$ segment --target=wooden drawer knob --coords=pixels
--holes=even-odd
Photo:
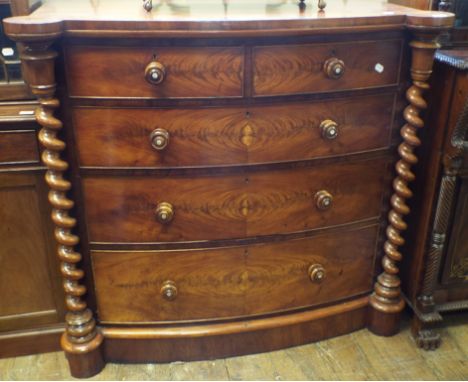
[[[320,127],[321,133],[322,138],[329,140],[331,140],[335,139],[338,135],[338,124],[332,120],[326,120],[322,121],[319,127]]]
[[[315,199],[316,207],[320,210],[325,210],[329,209],[332,205],[333,199],[333,197],[328,191],[324,190],[320,190],[322,191],[318,191],[315,195]]]
[[[174,282],[170,280],[166,280],[163,284],[160,290],[161,294],[163,298],[169,301],[175,300],[178,294],[178,290]]]
[[[166,202],[162,202],[157,205],[156,210],[156,215],[157,219],[160,223],[165,224],[169,223],[173,218],[174,214],[174,210],[172,205]]]
[[[151,132],[150,137],[151,144],[154,149],[158,151],[160,151],[164,150],[167,146],[169,142],[169,134],[166,130],[161,128],[157,128]]]
[[[159,62],[155,61],[151,61],[147,66],[145,70],[145,79],[151,84],[155,85],[159,84],[164,80],[166,73],[164,66]]]
[[[323,68],[325,73],[329,78],[334,79],[339,79],[344,74],[345,70],[345,65],[343,61],[337,58],[330,58],[324,63],[324,67]]]
[[[308,272],[311,281],[315,283],[321,283],[324,279],[326,277],[326,273],[325,269],[322,265],[318,264],[313,264],[309,267]]]

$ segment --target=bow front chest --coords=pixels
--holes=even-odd
[[[367,326],[378,335],[393,335],[398,329],[398,318],[403,307],[398,270],[410,192],[418,129],[424,126],[420,112],[427,107],[422,94],[427,88],[438,34],[452,25],[452,14],[418,11],[379,2],[336,1],[320,12],[315,3],[231,1],[160,2],[144,9],[140,1],[48,1],[30,16],[7,19],[4,27],[11,38],[22,43],[24,76],[40,104],[37,112],[47,180],[68,312],[62,343],[74,376],[86,377],[98,372],[106,361],[145,362],[201,359],[277,349],[346,333]]]

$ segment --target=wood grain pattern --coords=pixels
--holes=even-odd
[[[377,337],[366,330],[361,330],[335,338],[272,352],[227,358],[216,357],[208,361],[189,362],[128,364],[108,364],[101,374],[90,380],[202,380],[341,380],[346,381],[358,379],[363,380],[464,380],[468,372],[467,354],[466,344],[468,340],[467,319],[466,314],[451,314],[447,319],[448,324],[443,336],[447,339],[437,352],[427,352],[415,350],[411,339],[408,316],[404,315],[401,333],[390,339]],[[63,353],[57,352],[44,354],[0,360],[0,380],[71,380]],[[130,345],[124,350],[121,343],[112,341],[115,352],[131,354],[134,346]],[[349,322],[349,314],[345,313],[336,319],[331,326],[333,331],[342,322]],[[150,349],[161,354],[171,354],[170,347],[153,346],[149,345]],[[202,352],[215,346],[203,346],[199,343],[192,347]],[[271,339],[262,333],[258,338],[259,342]],[[283,337],[284,329],[277,332],[279,338]],[[180,346],[172,351],[179,351],[186,346]],[[312,331],[304,330],[304,336]],[[227,347],[230,341],[224,341]],[[331,331],[323,330],[328,335]]]
[[[468,180],[465,176],[461,181],[459,192],[456,199],[455,210],[455,214],[453,217],[453,224],[451,234],[448,240],[448,249],[444,272],[442,280],[441,280],[443,284],[464,282],[466,286],[468,279]]]
[[[325,308],[302,312],[251,320],[246,320],[230,323],[208,325],[209,328],[217,328],[216,332],[211,335],[202,335],[205,325],[197,325],[200,335],[190,336],[191,326],[185,331],[184,326],[161,328],[151,328],[135,329],[131,336],[126,328],[118,327],[104,328],[106,338],[105,345],[106,357],[115,362],[157,362],[184,361],[223,357],[245,354],[249,352],[261,352],[274,350],[288,346],[292,346],[345,333],[359,329],[365,324],[365,314],[367,302],[367,297],[357,299]],[[235,327],[238,333],[235,337],[222,334],[228,327]],[[154,339],[158,339],[159,347],[151,346]],[[138,343],[138,347],[131,348],[131,343]]]
[[[305,12],[301,12],[296,2],[282,3],[275,7],[269,0],[258,0],[254,3],[250,2],[240,2],[227,4],[197,1],[173,1],[169,7],[158,7],[149,14],[141,8],[142,2],[130,3],[126,0],[115,0],[111,2],[91,2],[87,0],[76,0],[72,3],[64,3],[60,0],[49,0],[30,18],[11,18],[7,20],[5,29],[9,36],[17,40],[47,39],[58,37],[63,33],[69,36],[104,38],[109,37],[130,38],[159,38],[176,37],[180,38],[247,37],[319,35],[354,32],[400,30],[405,27],[450,28],[455,17],[451,13],[425,12],[382,2],[371,2],[356,0],[350,0],[345,4],[329,2],[326,12],[317,12],[317,7],[307,7]]]
[[[35,131],[0,131],[0,164],[25,163],[39,163],[39,151]]]
[[[56,249],[57,256],[60,260],[60,269],[63,281],[63,288],[67,313],[65,316],[66,330],[61,339],[61,347],[66,352],[70,362],[71,375],[85,377],[95,374],[103,368],[104,362],[100,346],[103,339],[101,333],[97,331],[92,311],[87,306],[84,296],[87,290],[81,281],[84,277],[84,271],[78,267],[84,257],[74,249],[79,242],[79,238],[73,230],[77,224],[75,218],[70,213],[74,206],[74,201],[70,199],[71,182],[64,176],[69,165],[61,156],[67,145],[58,135],[64,125],[54,114],[61,102],[55,97],[56,86],[55,81],[55,60],[58,54],[50,48],[52,41],[46,40],[39,43],[25,46],[21,53],[22,66],[25,80],[38,100],[39,105],[35,113],[37,123],[42,127],[37,136],[44,149],[41,158],[46,167],[45,180],[50,189],[48,198],[52,207],[51,218],[55,228],[54,235],[58,245]]]
[[[0,265],[2,272],[0,279],[0,332],[31,328],[43,324],[58,323],[62,318],[62,307],[59,303],[62,297],[55,279],[53,271],[56,265],[49,255],[52,248],[50,226],[43,223],[44,210],[41,206],[44,196],[42,192],[40,174],[0,174],[0,207],[2,224],[0,224]]]
[[[218,176],[154,177],[124,177],[120,176],[94,177],[88,176],[83,179],[83,184],[89,236],[92,242],[157,242],[225,239],[251,236],[287,233],[346,223],[379,215],[383,188],[383,180],[386,173],[386,159],[382,159],[299,169],[269,171],[240,175]],[[155,211],[157,204],[163,202],[170,203],[174,208],[174,218],[169,224],[161,224],[156,220]],[[314,200],[315,194],[324,188],[334,196],[333,205],[327,210],[318,210]]]
[[[405,305],[401,293],[398,263],[404,258],[399,248],[406,242],[401,233],[408,228],[405,218],[411,211],[406,201],[414,195],[409,186],[410,182],[414,181],[415,177],[411,167],[418,162],[418,158],[414,148],[420,146],[421,142],[417,134],[417,130],[423,128],[425,123],[420,115],[427,107],[427,103],[422,94],[429,89],[428,80],[431,76],[435,50],[439,47],[437,40],[440,31],[414,31],[413,39],[410,43],[412,50],[411,74],[412,84],[405,94],[409,104],[405,109],[403,115],[406,122],[401,128],[400,133],[402,140],[398,148],[399,160],[395,166],[396,176],[393,182],[393,194],[390,200],[391,209],[388,215],[388,225],[386,231],[386,240],[383,248],[385,254],[381,263],[383,271],[378,277],[374,287],[374,292],[370,298],[370,312],[369,329],[377,334],[388,336],[395,334],[399,329],[399,316]]]
[[[259,96],[332,91],[348,89],[372,87],[395,84],[398,82],[400,60],[402,41],[398,40],[382,41],[345,43],[306,45],[271,46],[254,48],[253,55],[254,74],[253,81],[254,95]],[[322,69],[326,60],[335,57],[345,62],[345,71],[340,79],[329,79]],[[374,67],[378,64],[383,65],[383,73],[378,73]]]
[[[385,147],[389,145],[394,95],[386,94],[378,96],[352,98],[323,102],[293,103],[246,107],[152,109],[75,108],[73,112],[75,135],[81,166],[110,166],[165,167],[235,164],[245,164],[297,160],[339,155]],[[157,151],[150,145],[150,134],[154,129],[165,129],[169,135],[169,144],[163,151]],[[332,140],[322,138],[319,126],[326,118],[338,123],[338,137]],[[369,109],[379,111],[369,114]]]
[[[372,286],[372,267],[377,230],[377,225],[363,229],[344,233],[337,242],[331,234],[280,243],[205,250],[153,252],[92,252],[93,267],[95,275],[99,317],[102,322],[131,323],[159,321],[174,321],[202,319],[215,319],[253,315],[321,304],[367,292]],[[160,290],[166,280],[172,280],[178,288],[178,296],[172,301],[164,300]],[[322,282],[312,282],[307,269],[313,264],[321,264],[325,269],[326,275]]]
[[[60,323],[61,324],[43,326],[39,328],[12,332],[0,333],[0,358],[11,357],[18,357],[26,355],[45,353],[59,351],[60,349],[60,337],[64,331],[64,324]],[[2,363],[1,358],[0,363]]]
[[[243,49],[238,47],[225,48],[221,47],[185,47],[181,48],[159,47],[150,48],[146,47],[139,48],[78,46],[71,46],[66,49],[65,58],[67,63],[68,81],[68,91],[71,96],[120,97],[135,97],[158,98],[240,97],[243,93]],[[154,58],[165,66],[166,76],[163,82],[158,85],[152,85],[145,80],[145,68]]]

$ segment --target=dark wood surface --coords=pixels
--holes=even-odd
[[[93,3],[86,0],[77,0],[66,4],[59,0],[50,0],[35,12],[33,18],[23,17],[6,20],[6,30],[13,38],[20,39],[23,34],[25,39],[31,39],[31,35],[53,38],[65,32],[71,36],[94,37],[187,37],[187,31],[194,37],[233,36],[246,37],[270,35],[275,36],[339,33],[350,31],[370,31],[396,29],[406,26],[411,27],[450,27],[453,22],[453,14],[425,11],[379,2],[363,2],[358,0],[335,2],[329,3],[325,12],[318,12],[311,6],[302,11],[296,3],[287,3],[276,9],[268,6],[267,0],[252,2],[242,2],[229,4],[226,10],[221,3],[192,2],[188,5],[173,3],[169,10],[164,8],[147,13],[142,7],[142,3],[129,3],[125,0],[119,0],[111,2]]]
[[[2,160],[0,167],[0,237],[2,244],[0,248],[0,263],[3,271],[0,280],[0,357],[4,357],[56,350],[59,346],[58,339],[59,333],[63,331],[61,324],[64,315],[63,296],[61,289],[57,262],[54,253],[55,244],[52,237],[52,229],[49,216],[50,210],[47,204],[47,190],[43,179],[44,173],[43,166],[39,164],[39,151],[36,136],[37,125],[33,123],[34,117],[30,112],[37,104],[29,102],[10,102],[0,104],[0,156]]]
[[[0,358],[18,357],[27,355],[51,352],[58,351],[60,348],[60,337],[63,333],[65,329],[63,324],[57,324],[55,325],[48,325],[38,328],[19,331],[0,333]]]
[[[166,362],[221,358],[255,352],[271,351],[287,347],[294,346],[355,331],[365,326],[365,320],[367,308],[367,298],[363,297],[326,308],[297,313],[287,316],[275,316],[262,319],[238,321],[233,323],[215,324],[208,326],[153,328],[134,328],[133,332],[123,327],[110,327],[102,328],[106,337],[104,348],[107,359],[117,362]],[[153,346],[156,340],[160,346]],[[135,342],[139,344],[138,348],[134,346]]]
[[[242,107],[146,109],[86,108],[74,108],[73,113],[75,136],[81,166],[132,167],[166,167],[241,164],[300,160],[339,155],[389,147],[393,115],[394,95],[390,93],[379,96],[355,97],[325,102],[284,103],[261,106]],[[164,150],[156,150],[151,146],[150,133],[156,129],[165,129],[169,135],[169,143]],[[324,139],[320,126],[324,120],[336,121],[338,134],[335,139]],[[367,113],[368,108],[379,111],[379,113]],[[101,149],[95,150],[96,144]]]
[[[86,208],[89,237],[92,242],[153,242],[211,240],[263,235],[282,234],[347,223],[379,216],[380,212],[387,159],[313,167],[304,169],[247,173],[243,175],[220,176],[152,177],[96,177],[88,176],[83,179],[84,196]],[[170,203],[174,210],[174,218],[170,223],[162,224],[156,218],[155,210],[160,202]],[[329,209],[321,210],[316,207],[315,194],[324,189],[334,197]]]
[[[400,232],[405,230],[406,201],[411,195],[408,185],[413,178],[410,168],[415,162],[416,130],[424,125],[418,115],[426,107],[422,94],[431,71],[436,36],[454,21],[451,14],[418,11],[391,5],[352,1],[347,5],[334,3],[322,14],[290,3],[273,12],[266,2],[249,2],[224,8],[195,2],[182,9],[171,7],[146,13],[140,5],[116,0],[112,4],[77,1],[64,8],[61,2],[51,0],[29,17],[7,19],[4,26],[11,37],[27,46],[22,56],[26,79],[40,103],[37,113],[52,207],[67,306],[67,329],[61,340],[73,376],[88,377],[100,371],[106,360],[137,361],[187,359],[275,349],[346,332],[366,324],[379,335],[395,334],[404,304],[399,291]],[[198,133],[196,142],[207,141],[207,157],[225,156],[221,163],[200,159],[201,149],[190,147],[190,141],[174,139],[177,156],[192,149],[182,165],[176,156],[169,168],[159,168],[150,153],[135,162],[132,144],[124,143],[121,158],[108,134],[81,143],[82,129],[118,129],[128,143],[135,131],[113,124],[113,114],[105,115],[106,106],[128,122],[129,111],[138,122],[147,123],[151,118],[146,105],[169,120],[190,121],[188,116],[173,111],[195,109],[217,130],[232,120],[223,113],[239,110],[259,115],[252,125],[240,127],[240,143],[249,146],[261,137],[252,158],[239,156],[225,132],[206,138]],[[306,135],[285,141],[258,130],[273,131],[275,108],[295,125],[299,115],[318,110],[321,94],[345,116],[340,125],[365,123],[359,139],[354,137],[336,152],[323,145],[302,148],[298,141],[308,139]],[[404,47],[410,40],[413,53],[412,74],[413,86],[409,89],[398,162],[381,273],[370,296],[370,290],[385,225],[374,226],[370,234],[357,234],[354,230],[387,215],[392,143],[397,129],[395,112],[403,100],[381,101],[403,93],[406,79]],[[273,311],[300,307],[309,299],[306,288],[301,288],[306,262],[317,257],[330,272],[322,283],[331,289],[311,292],[320,307],[278,314]],[[109,326],[94,320],[95,313],[88,308],[87,285],[89,294],[100,293],[97,298],[109,320],[162,320],[162,327]],[[215,296],[217,291],[236,294],[251,273],[257,290],[270,286],[275,301],[263,301],[255,291],[231,305]],[[158,272],[175,274],[159,287],[168,299],[180,292],[170,306],[187,308],[180,312],[153,306],[152,276]],[[142,295],[125,292],[123,307],[104,302],[126,276],[130,286],[147,281],[151,292]],[[59,62],[59,93],[65,108],[58,114],[60,102],[55,93],[54,59],[63,52]],[[361,107],[345,106],[344,98],[355,100],[358,94],[375,97]],[[298,290],[292,302],[278,279],[288,279]],[[218,248],[233,239],[255,239],[246,247]],[[169,324],[172,319],[203,320],[191,325]],[[205,321],[241,315],[247,317],[214,324]],[[242,275],[245,268],[249,273],[234,287],[229,275]],[[89,269],[89,244],[93,244],[95,266]],[[210,280],[221,284],[204,299]],[[316,99],[311,111],[303,112],[309,96]],[[81,248],[76,232],[88,232]],[[81,265],[94,276],[94,283],[87,281]],[[151,251],[133,252],[143,242]],[[293,233],[311,237],[292,242]],[[138,134],[137,143],[148,130],[146,125]],[[171,243],[171,251],[153,252]],[[65,126],[66,143],[58,133]],[[326,254],[307,253],[318,247]],[[78,162],[86,158],[96,166]],[[238,256],[248,257],[240,266]],[[87,120],[77,123],[88,112]],[[323,140],[315,135],[314,144]],[[291,36],[308,40],[295,41]]]
[[[467,290],[468,277],[468,186],[467,177],[461,177],[460,182],[459,191],[455,201],[455,213],[453,219],[453,224],[447,250],[447,259],[445,263],[444,276],[442,279],[442,284],[455,283],[464,283]]]
[[[180,48],[158,47],[125,48],[111,47],[74,46],[67,49],[65,55],[68,73],[68,92],[72,96],[117,97],[183,98],[192,97],[240,97],[243,93],[243,49],[239,47],[226,48],[222,47],[188,47]],[[162,83],[155,85],[148,83],[145,78],[145,67],[154,60],[165,66],[166,75]]]
[[[0,131],[0,165],[20,163],[39,163],[39,157],[37,139],[35,130],[28,130],[22,131],[15,130],[11,131]]]
[[[466,243],[465,234],[467,222],[466,207],[466,154],[463,150],[463,139],[466,143],[466,111],[468,99],[468,72],[460,63],[467,54],[462,51],[453,51],[438,52],[437,57],[442,59],[436,64],[434,77],[432,82],[436,93],[432,97],[429,129],[423,148],[422,162],[416,170],[422,181],[415,190],[420,196],[414,203],[414,226],[407,248],[414,255],[405,261],[404,290],[414,310],[413,333],[418,345],[426,349],[438,348],[442,339],[437,329],[442,320],[442,313],[454,310],[468,309],[468,290],[466,286]]]
[[[0,285],[0,294],[2,303],[0,307],[0,331],[4,331],[38,326],[42,324],[58,322],[60,318],[60,309],[57,305],[61,294],[56,290],[54,258],[50,259],[50,255],[52,247],[48,221],[44,219],[43,214],[47,216],[47,207],[42,200],[44,196],[44,187],[41,173],[37,174],[0,174],[0,203],[3,223],[1,227],[0,234],[2,245],[0,254],[3,272]]]
[[[398,82],[399,68],[399,60],[403,41],[395,40],[393,41],[379,41],[333,44],[298,45],[254,47],[253,52],[253,91],[256,96],[333,91],[337,90],[379,86],[395,84]],[[324,64],[326,60],[335,57],[342,60],[345,68],[342,76],[338,79],[330,78],[324,73]],[[375,69],[376,64],[382,65],[383,73],[378,73]]]
[[[323,235],[275,244],[254,245],[250,246],[191,251],[131,252],[92,252],[96,283],[99,317],[103,323],[137,323],[157,321],[178,321],[246,316],[318,305],[365,293],[371,289],[373,266],[373,251],[377,236],[377,226],[344,232],[339,241],[332,239],[335,235]],[[175,300],[166,300],[160,291],[167,280],[173,281],[178,291]],[[325,277],[319,281],[312,280],[309,271],[309,266],[320,265],[325,269]]]

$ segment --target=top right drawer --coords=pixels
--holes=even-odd
[[[253,51],[254,72],[253,83],[253,96],[269,96],[287,94],[297,94],[368,88],[397,84],[399,80],[400,57],[402,50],[402,40],[386,40],[380,41],[320,44],[265,46],[255,47]]]

